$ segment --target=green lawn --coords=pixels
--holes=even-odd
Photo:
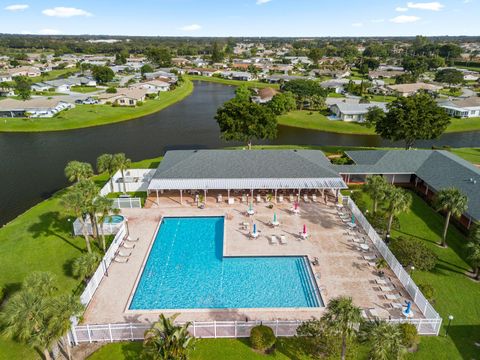
[[[445,88],[438,91],[439,93],[444,95],[457,97],[461,95],[462,95],[462,91],[459,89],[453,89]]]
[[[373,102],[390,102],[396,100],[397,98],[396,96],[378,95],[367,95],[369,100]]]
[[[31,82],[33,83],[45,81],[52,80],[56,79],[60,77],[67,77],[74,74],[79,70],[75,68],[71,68],[69,69],[63,69],[53,70],[49,72],[44,74],[43,76],[33,77],[30,78]]]
[[[330,92],[327,97],[332,98],[344,98],[347,97],[343,94],[334,92]]]
[[[24,119],[0,118],[0,132],[31,132],[68,130],[109,124],[138,118],[161,110],[187,97],[193,91],[193,85],[191,81],[187,80],[182,85],[171,91],[161,93],[158,99],[148,100],[141,106],[135,107],[113,107],[110,105],[78,105],[73,109],[67,110],[52,118]]]
[[[475,164],[480,164],[480,148],[452,148],[450,151],[460,157],[461,157],[466,160]]]
[[[278,117],[278,123],[281,125],[329,132],[358,135],[374,135],[375,133],[374,128],[369,128],[362,124],[354,122],[349,122],[334,120],[330,120],[324,115],[318,112],[314,112],[306,110],[296,110]],[[480,117],[475,118],[459,119],[452,118],[451,123],[445,132],[448,133],[457,132],[476,131],[480,130]]]
[[[194,75],[186,75],[186,78],[193,80],[199,80],[203,81],[212,82],[235,86],[246,85],[249,87],[263,88],[268,87],[275,88],[279,88],[279,84],[270,84],[258,81],[247,81],[233,80],[225,79],[217,77],[213,77]]]
[[[81,93],[89,93],[94,92],[100,90],[99,88],[92,86],[73,86],[72,88],[71,86],[71,91]]]
[[[466,241],[464,235],[453,226],[450,226],[447,239],[450,248],[444,249],[437,246],[443,230],[444,218],[419,197],[414,194],[411,210],[399,216],[400,228],[392,232],[392,237],[403,236],[413,237],[423,242],[437,254],[439,260],[435,269],[431,272],[415,271],[413,277],[416,283],[426,282],[431,284],[436,290],[436,299],[434,306],[444,320],[451,314],[455,317],[449,332],[449,337],[423,337],[419,352],[408,358],[417,359],[478,359],[480,349],[474,346],[474,341],[480,341],[480,283],[474,282],[464,274],[471,269],[465,260],[466,254],[464,248]],[[372,211],[371,201],[365,194],[363,198],[368,205],[370,211]],[[444,336],[446,321],[441,332]]]

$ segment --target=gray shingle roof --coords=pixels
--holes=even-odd
[[[447,151],[437,150],[403,150],[375,151],[352,151],[345,153],[356,163],[353,165],[331,165],[332,169],[342,174],[415,174],[429,185],[433,190],[438,191],[444,188],[455,187],[464,193],[469,198],[467,214],[468,214],[479,222],[480,218],[480,169],[470,163]]]

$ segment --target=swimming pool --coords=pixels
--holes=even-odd
[[[118,224],[124,221],[124,216],[120,215],[113,215],[106,217],[104,223],[113,224]]]
[[[321,307],[323,303],[311,274],[308,260],[304,257],[223,257],[224,217],[197,217],[175,218],[163,218],[129,307],[130,310],[177,309],[269,308]]]

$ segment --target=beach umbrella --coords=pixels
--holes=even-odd
[[[253,205],[251,201],[249,208],[249,211],[253,211]]]
[[[353,225],[355,222],[355,217],[352,213],[351,222]]]
[[[276,212],[274,212],[273,221],[275,224],[277,221],[277,219]]]
[[[307,232],[306,224],[304,224],[303,227],[303,234],[306,234]]]
[[[253,234],[256,234],[257,233],[256,224],[254,224],[253,227]]]

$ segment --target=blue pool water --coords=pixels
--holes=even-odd
[[[224,217],[193,217],[191,218],[164,218],[158,232],[130,305],[131,310],[143,309],[258,308],[318,307],[323,305],[310,271],[307,258],[301,257],[223,257]]]
[[[108,216],[105,220],[105,223],[115,224],[119,224],[119,223],[123,222],[124,218],[124,216],[120,215],[110,215],[112,216]]]

